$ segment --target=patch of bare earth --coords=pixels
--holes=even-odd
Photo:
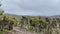
[[[23,29],[21,29],[18,27],[13,27],[14,33],[15,34],[38,34],[36,33],[27,31]],[[41,32],[41,34],[42,34],[42,33]]]

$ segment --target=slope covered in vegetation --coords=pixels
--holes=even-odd
[[[3,32],[7,30],[8,31],[14,30],[13,29],[13,25],[17,27],[19,27],[25,29],[29,31],[32,31],[33,33],[33,31],[37,33],[41,33],[42,32],[45,34],[53,34],[54,31],[56,34],[59,34],[60,30],[59,32],[60,26],[60,18],[53,18],[47,17],[35,16],[19,16],[19,17],[12,15],[14,16],[10,15],[10,16],[6,14],[2,11],[0,11],[0,31]],[[57,31],[57,32],[56,33],[56,31]]]
[[[16,19],[17,23],[16,21],[14,25],[21,28],[25,29],[29,31],[33,31],[37,33],[39,33],[43,32],[43,34],[55,34],[53,33],[58,34],[59,34],[60,30],[59,31],[60,27],[60,18],[54,18],[56,17],[53,18],[49,17],[45,16],[47,17],[41,16],[19,16],[19,17],[15,15],[12,15],[16,17],[13,19]],[[17,19],[17,17],[18,17],[18,18]]]

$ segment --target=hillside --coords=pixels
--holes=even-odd
[[[12,16],[18,18],[16,19],[21,18],[22,18],[22,16],[33,18],[33,17],[37,17],[46,18],[44,17],[51,18],[60,18],[60,15],[56,15],[50,16],[33,16],[29,15],[31,16],[27,15],[20,15],[10,14],[6,14],[11,17]]]
[[[16,33],[18,33],[18,34],[21,33],[22,34],[25,33],[25,34],[28,34],[29,33],[29,34],[35,34],[35,33],[39,33],[39,34],[42,33],[42,34],[49,34],[49,33],[53,33],[53,34],[58,32],[58,33],[60,32],[60,29],[59,28],[60,28],[60,19],[56,17],[54,17],[52,16],[52,17],[51,16],[28,16],[28,15],[14,15],[14,14],[6,14],[5,13],[0,15],[1,18],[1,15],[3,16],[2,18],[3,18],[3,20],[1,20],[2,28],[1,30],[2,30],[2,33],[4,30],[3,29],[6,29],[4,28],[7,25],[9,26],[6,28],[8,30],[10,31],[9,29],[11,29],[13,33],[14,32],[14,34]],[[4,23],[2,24],[2,23]],[[17,28],[17,27],[19,27]],[[56,32],[56,31],[58,31]],[[3,25],[4,24],[4,25]],[[3,27],[4,26],[4,27]],[[26,31],[25,30],[26,30]],[[25,32],[24,32],[25,31]],[[9,32],[8,33],[9,33]]]

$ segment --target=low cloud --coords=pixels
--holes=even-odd
[[[5,11],[7,13],[12,13],[14,14],[25,15],[23,14],[28,15],[44,15],[42,16],[49,15],[47,16],[54,15],[60,15],[60,0],[3,0],[2,3],[3,4],[2,7]]]

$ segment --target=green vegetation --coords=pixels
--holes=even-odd
[[[42,32],[45,34],[52,34],[52,33],[54,30],[55,28],[57,32],[57,34],[59,34],[60,24],[60,18],[54,18],[46,17],[34,16],[18,16],[12,15],[14,16],[5,14],[3,10],[0,10],[0,34],[4,34],[2,33],[5,32],[3,33],[8,32],[12,30],[13,30],[13,26],[15,26],[26,29],[26,30],[33,31],[41,33]]]
[[[14,17],[10,17],[5,14],[4,13],[1,9],[0,11],[0,33],[8,32],[6,31],[7,29],[9,33],[9,31],[13,30],[13,24],[16,22],[13,20],[16,20],[12,18]]]
[[[45,18],[40,17],[36,16],[38,17],[33,16],[35,17],[31,16],[33,17],[29,16],[31,17],[26,16],[22,16],[22,18],[20,20],[19,24],[16,26],[21,25],[18,27],[23,28],[24,28],[30,31],[40,32],[38,33],[40,33],[44,31],[44,34],[51,34],[54,30],[52,29],[56,29],[58,32],[59,27],[60,29],[60,24],[59,24],[60,22],[60,18],[56,18],[44,17]],[[57,29],[57,27],[58,27],[58,28]]]
[[[52,29],[56,29],[58,34],[59,34],[58,31],[59,33],[60,25],[60,18],[56,18],[44,17],[43,18],[38,16],[22,16],[18,18],[16,17],[18,16],[8,16],[8,15],[4,13],[4,10],[3,13],[1,9],[0,16],[0,32],[1,30],[0,34],[1,33],[5,32],[3,33],[8,32],[12,30],[13,30],[13,25],[18,27],[23,28],[30,31],[33,31],[41,33],[42,32],[45,34],[51,34],[54,30]]]

